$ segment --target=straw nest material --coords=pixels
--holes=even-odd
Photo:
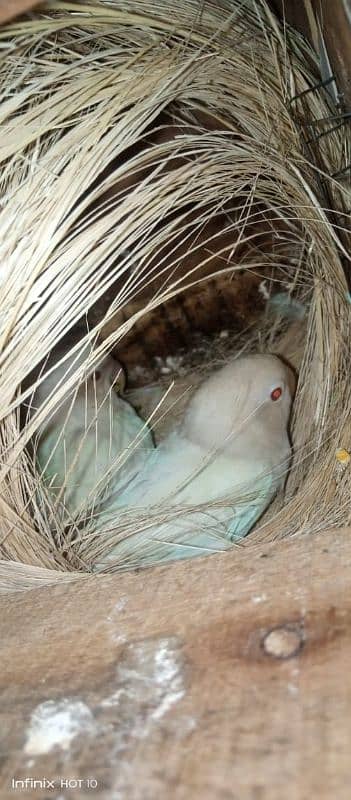
[[[350,160],[350,136],[327,87],[320,85],[316,56],[297,33],[280,25],[263,0],[178,1],[176,9],[170,0],[95,0],[79,3],[55,0],[1,30],[1,295],[1,587],[18,588],[85,576],[104,547],[104,536],[96,539],[92,525],[62,530],[53,524],[52,500],[41,490],[28,446],[43,418],[51,413],[50,404],[23,425],[23,410],[32,390],[26,378],[66,333],[89,318],[89,339],[101,335],[93,358],[106,351],[128,352],[127,344],[147,336],[148,323],[159,307],[169,308],[176,297],[219,284],[230,293],[237,273],[256,276],[262,293],[273,294],[276,286],[305,309],[306,321],[282,325],[264,315],[246,341],[243,332],[239,347],[267,348],[294,358],[297,333],[304,336],[299,359],[299,383],[292,424],[294,462],[285,494],[244,544],[350,522],[350,474],[346,457],[337,459],[337,448],[351,449],[350,334],[350,308],[347,282],[350,193],[345,168]],[[116,531],[106,533],[106,543],[124,537],[116,522]]]

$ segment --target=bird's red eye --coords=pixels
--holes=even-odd
[[[282,393],[282,388],[280,387],[275,387],[277,388],[273,389],[270,395],[272,401],[276,401],[281,397]]]

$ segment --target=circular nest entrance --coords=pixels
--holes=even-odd
[[[244,544],[349,522],[350,381],[348,371],[350,351],[350,305],[347,280],[351,189],[344,176],[351,155],[348,129],[335,120],[341,112],[320,82],[314,54],[299,34],[281,27],[265,2],[180,2],[174,19],[174,5],[167,0],[154,7],[147,1],[94,0],[84,5],[58,2],[2,29],[0,36],[7,56],[2,65],[1,192],[2,267],[1,272],[1,585],[23,588],[33,582],[69,578],[91,570],[102,540],[97,541],[93,529],[56,528],[49,496],[41,493],[29,447],[40,421],[37,415],[23,420],[23,411],[32,391],[30,375],[60,341],[97,340],[95,353],[112,352],[121,360],[129,376],[129,396],[146,415],[174,378],[176,395],[233,352],[278,352],[298,369],[299,378],[291,429],[295,457],[285,491]],[[181,411],[169,393],[167,407]],[[52,409],[41,408],[41,421]],[[338,459],[338,447],[347,452]]]

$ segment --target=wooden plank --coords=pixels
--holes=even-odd
[[[76,585],[60,585],[2,599],[0,623],[1,657],[0,686],[0,748],[2,755],[2,799],[23,795],[12,785],[12,780],[53,781],[55,788],[26,785],[25,797],[76,800],[87,797],[114,800],[198,800],[308,800],[312,798],[349,800],[350,791],[351,633],[351,542],[349,529],[301,537],[265,545],[238,548],[226,554],[119,576],[97,576]],[[65,783],[82,780],[81,787]],[[95,789],[87,780],[97,781]]]
[[[339,89],[343,94],[344,103],[349,111],[351,108],[351,6],[349,0],[337,0],[330,4],[330,0],[321,0],[320,7],[320,14],[321,26]],[[316,14],[318,7],[315,0]]]
[[[7,22],[15,17],[20,15],[33,8],[34,6],[39,5],[40,0],[0,0],[0,24]]]
[[[311,0],[311,5],[314,13],[320,24],[333,70],[335,74],[339,91],[343,94],[343,98],[346,108],[351,109],[351,11],[350,0]],[[269,0],[271,5],[280,17],[285,16],[288,22],[299,30],[314,44],[314,37],[310,26],[306,9],[307,0]]]

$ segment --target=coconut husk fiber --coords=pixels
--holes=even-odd
[[[292,423],[294,459],[286,490],[242,545],[249,547],[262,540],[348,524],[350,516],[350,469],[337,456],[338,448],[351,449],[349,251],[350,193],[346,167],[350,162],[350,133],[339,107],[321,83],[316,55],[300,35],[279,23],[263,0],[207,2],[180,0],[175,16],[172,2],[105,0],[78,3],[56,1],[41,4],[40,8],[1,29],[1,271],[1,369],[0,582],[2,589],[15,589],[88,575],[104,542],[95,540],[93,527],[60,530],[49,496],[43,491],[28,446],[50,407],[23,423],[22,411],[32,391],[27,377],[70,332],[98,342],[96,353],[115,352],[131,373],[157,357],[166,365],[157,384],[167,381],[168,360],[182,347],[184,370],[176,379],[204,373],[231,351],[268,350],[287,356],[300,371]],[[200,366],[183,356],[196,324],[205,336],[225,335],[216,350],[206,350]],[[304,309],[304,320],[269,316],[267,300],[279,292]],[[116,520],[116,531],[107,538],[124,536]]]

